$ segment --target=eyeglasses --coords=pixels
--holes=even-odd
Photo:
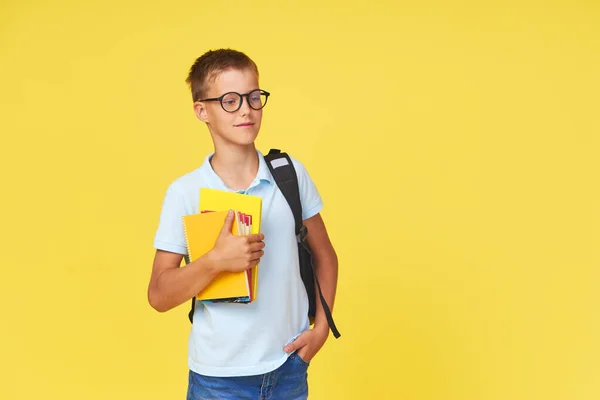
[[[236,92],[229,92],[224,94],[217,98],[210,98],[199,100],[199,102],[212,101],[219,101],[224,110],[231,113],[240,109],[243,102],[243,97],[246,97],[248,105],[255,110],[261,110],[266,104],[270,93],[260,89],[256,89],[246,94],[240,94]]]

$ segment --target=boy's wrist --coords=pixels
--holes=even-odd
[[[329,333],[329,327],[327,321],[322,322],[316,321],[313,327],[313,331],[325,339],[328,337]]]
[[[215,252],[211,250],[201,257],[202,262],[200,265],[203,272],[205,274],[215,277],[220,273],[219,265],[220,265],[218,257],[213,253]]]

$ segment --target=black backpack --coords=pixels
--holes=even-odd
[[[307,230],[302,221],[302,206],[299,191],[298,181],[295,169],[291,160],[288,154],[277,149],[271,149],[265,157],[265,160],[280,190],[286,199],[293,213],[295,222],[295,232],[297,236],[300,271],[301,278],[303,282],[307,292],[309,303],[309,309],[308,314],[310,322],[313,324],[316,312],[316,296],[315,283],[319,293],[318,294],[330,328],[336,339],[341,336],[335,325],[330,309],[325,299],[322,294],[320,285],[314,269],[312,254],[306,240]],[[284,162],[278,162],[276,167],[273,166],[273,161],[279,159]]]
[[[319,297],[330,328],[336,339],[341,336],[335,325],[330,309],[321,291],[321,288],[314,269],[312,254],[306,240],[307,230],[302,221],[302,208],[299,191],[298,181],[295,169],[289,155],[277,149],[271,149],[264,158],[279,188],[289,205],[293,214],[295,222],[295,232],[297,236],[300,271],[301,278],[306,289],[309,302],[309,307],[308,314],[311,324],[314,323],[316,311],[316,297],[315,282],[319,293]],[[188,315],[190,322],[192,322],[195,308],[195,296],[192,300],[191,310]],[[279,159],[285,161],[279,162],[275,168],[272,161]]]

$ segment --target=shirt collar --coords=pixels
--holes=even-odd
[[[257,152],[259,164],[257,173],[255,178],[250,185],[248,189],[257,186],[263,182],[270,183],[273,179],[267,164],[262,153],[256,149]],[[214,154],[214,151],[206,156],[203,164],[201,168],[206,175],[208,173],[209,181],[217,184],[220,190],[232,191],[223,181],[216,173],[212,167],[210,161]]]
[[[263,154],[259,151],[257,149],[257,152],[259,160],[259,166],[256,179],[259,183],[263,181],[269,183],[270,183],[273,178],[270,171],[265,159],[264,158]]]

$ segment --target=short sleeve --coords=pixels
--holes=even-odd
[[[177,190],[177,187],[173,182],[167,189],[163,202],[158,226],[154,240],[154,246],[156,249],[187,255],[187,248],[186,244],[182,218],[186,213],[185,201],[181,192]]]
[[[293,160],[295,170],[298,177],[298,181],[302,208],[302,216],[303,220],[307,219],[315,215],[321,211],[323,207],[323,201],[317,188],[303,164],[296,160]]]

